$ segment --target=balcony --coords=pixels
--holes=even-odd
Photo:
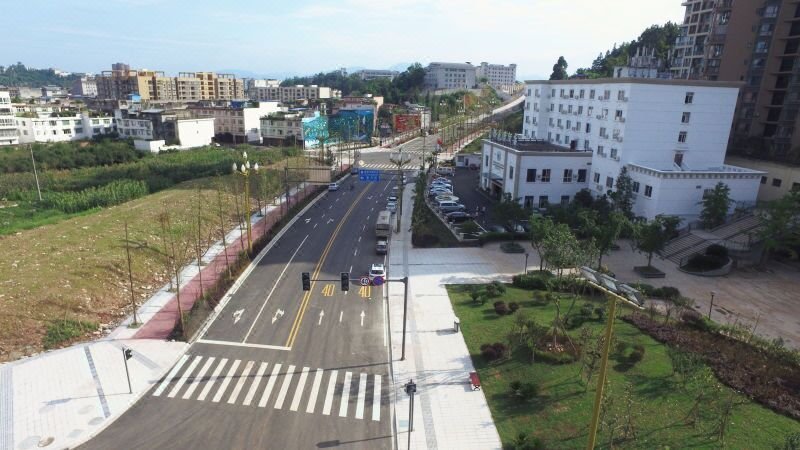
[[[617,116],[616,115],[615,120],[616,122],[625,123],[625,117]]]
[[[623,142],[623,136],[621,135],[614,135],[613,137],[613,141],[614,140],[621,143]]]
[[[600,120],[606,120],[607,118],[607,116],[600,114],[595,116],[597,117],[596,118]]]

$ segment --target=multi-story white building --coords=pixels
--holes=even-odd
[[[299,140],[302,147],[303,135],[302,121],[303,115],[299,113],[276,112],[264,117],[261,117],[260,124],[261,135],[265,143],[280,145],[290,143],[295,146]]]
[[[592,152],[591,176],[588,187],[594,195],[603,195],[613,190],[621,168],[626,167],[634,182],[634,214],[649,218],[662,214],[678,215],[687,220],[695,220],[699,215],[703,198],[720,180],[729,186],[731,198],[740,206],[755,204],[762,172],[726,165],[724,159],[740,83],[650,79],[614,78],[591,80],[532,81],[526,83],[526,100],[524,108],[523,138],[541,139],[562,147]]]
[[[114,130],[113,117],[92,114],[85,112],[79,112],[70,113],[66,111],[44,115],[35,113],[27,113],[15,119],[20,143],[45,142],[58,142],[90,139],[98,135],[111,134]]]
[[[457,63],[431,62],[426,68],[424,83],[426,88],[434,90],[451,89],[472,89],[477,86],[476,67],[469,63]]]
[[[354,73],[354,75],[357,75],[360,79],[365,81],[384,78],[387,79],[392,80],[400,73],[397,71],[390,70],[368,69],[363,69]]]
[[[476,76],[479,81],[484,78],[489,85],[500,89],[506,92],[511,92],[516,81],[516,64],[511,64],[507,66],[496,64],[490,64],[482,61],[480,65],[476,67]]]
[[[292,102],[302,100],[314,100],[336,98],[341,98],[341,92],[335,89],[313,85],[296,85],[292,86],[277,87],[273,86],[255,86],[250,88],[248,95],[251,100],[260,101],[271,101]]]
[[[92,77],[82,77],[75,80],[70,91],[71,96],[92,97],[97,97],[97,85],[95,79]]]
[[[19,143],[17,128],[15,118],[15,112],[11,102],[11,97],[9,92],[5,90],[0,90],[0,145],[13,145]]]
[[[506,134],[492,132],[489,139],[484,140],[482,151],[480,186],[498,198],[508,194],[528,208],[545,208],[551,204],[568,204],[578,191],[588,187],[588,176],[591,166],[592,156],[591,152],[555,145],[547,141],[532,139],[519,139]]]
[[[214,137],[214,118],[193,118],[191,112],[186,109],[148,109],[139,111],[115,110],[115,119],[119,135],[126,138],[132,138],[137,149],[155,152],[170,148],[185,149],[209,145]]]
[[[235,143],[250,142],[261,142],[260,118],[281,110],[280,103],[276,101],[259,101],[257,102],[231,102],[224,106],[193,106],[189,108],[195,118],[214,118],[214,124],[215,134],[220,137],[230,136]]]

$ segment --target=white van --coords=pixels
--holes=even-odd
[[[439,175],[453,176],[455,171],[453,167],[438,167],[436,171]]]
[[[455,207],[460,205],[460,204],[454,201],[450,200],[445,200],[443,201],[439,201],[437,205],[439,209]]]

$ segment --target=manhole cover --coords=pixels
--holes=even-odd
[[[45,447],[53,443],[54,442],[54,438],[52,437],[49,437],[39,440],[38,444],[38,447]]]

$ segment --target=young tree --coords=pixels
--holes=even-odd
[[[730,188],[724,183],[720,181],[716,185],[708,195],[704,196],[703,200],[698,203],[704,205],[700,217],[704,227],[708,229],[716,227],[724,223],[730,206],[732,202],[730,195]]]
[[[549,79],[552,80],[564,80],[568,78],[567,71],[568,64],[563,56],[560,56],[557,62],[553,67],[553,71]]]
[[[495,219],[502,224],[510,224],[515,223],[524,219],[528,216],[528,214],[519,202],[511,197],[511,193],[505,193],[500,203],[494,206],[492,212]]]
[[[633,198],[634,194],[633,189],[633,181],[628,173],[627,169],[624,165],[621,169],[616,181],[615,190],[609,194],[615,209],[623,214],[626,218],[631,219],[633,218],[632,208],[633,206]]]
[[[658,216],[652,221],[642,224],[638,224],[634,226],[634,244],[638,250],[648,255],[648,267],[652,267],[651,263],[653,254],[663,249],[667,242],[672,237],[681,219],[671,216]]]
[[[771,202],[767,206],[759,215],[762,220],[763,225],[761,229],[760,236],[764,243],[761,263],[765,264],[775,250],[783,247],[800,245],[800,190],[793,190],[781,199]]]
[[[548,217],[531,217],[530,223],[531,229],[530,233],[531,237],[531,243],[538,253],[540,261],[540,270],[543,270],[545,260],[544,255],[544,241],[545,239],[554,227],[552,220]]]

